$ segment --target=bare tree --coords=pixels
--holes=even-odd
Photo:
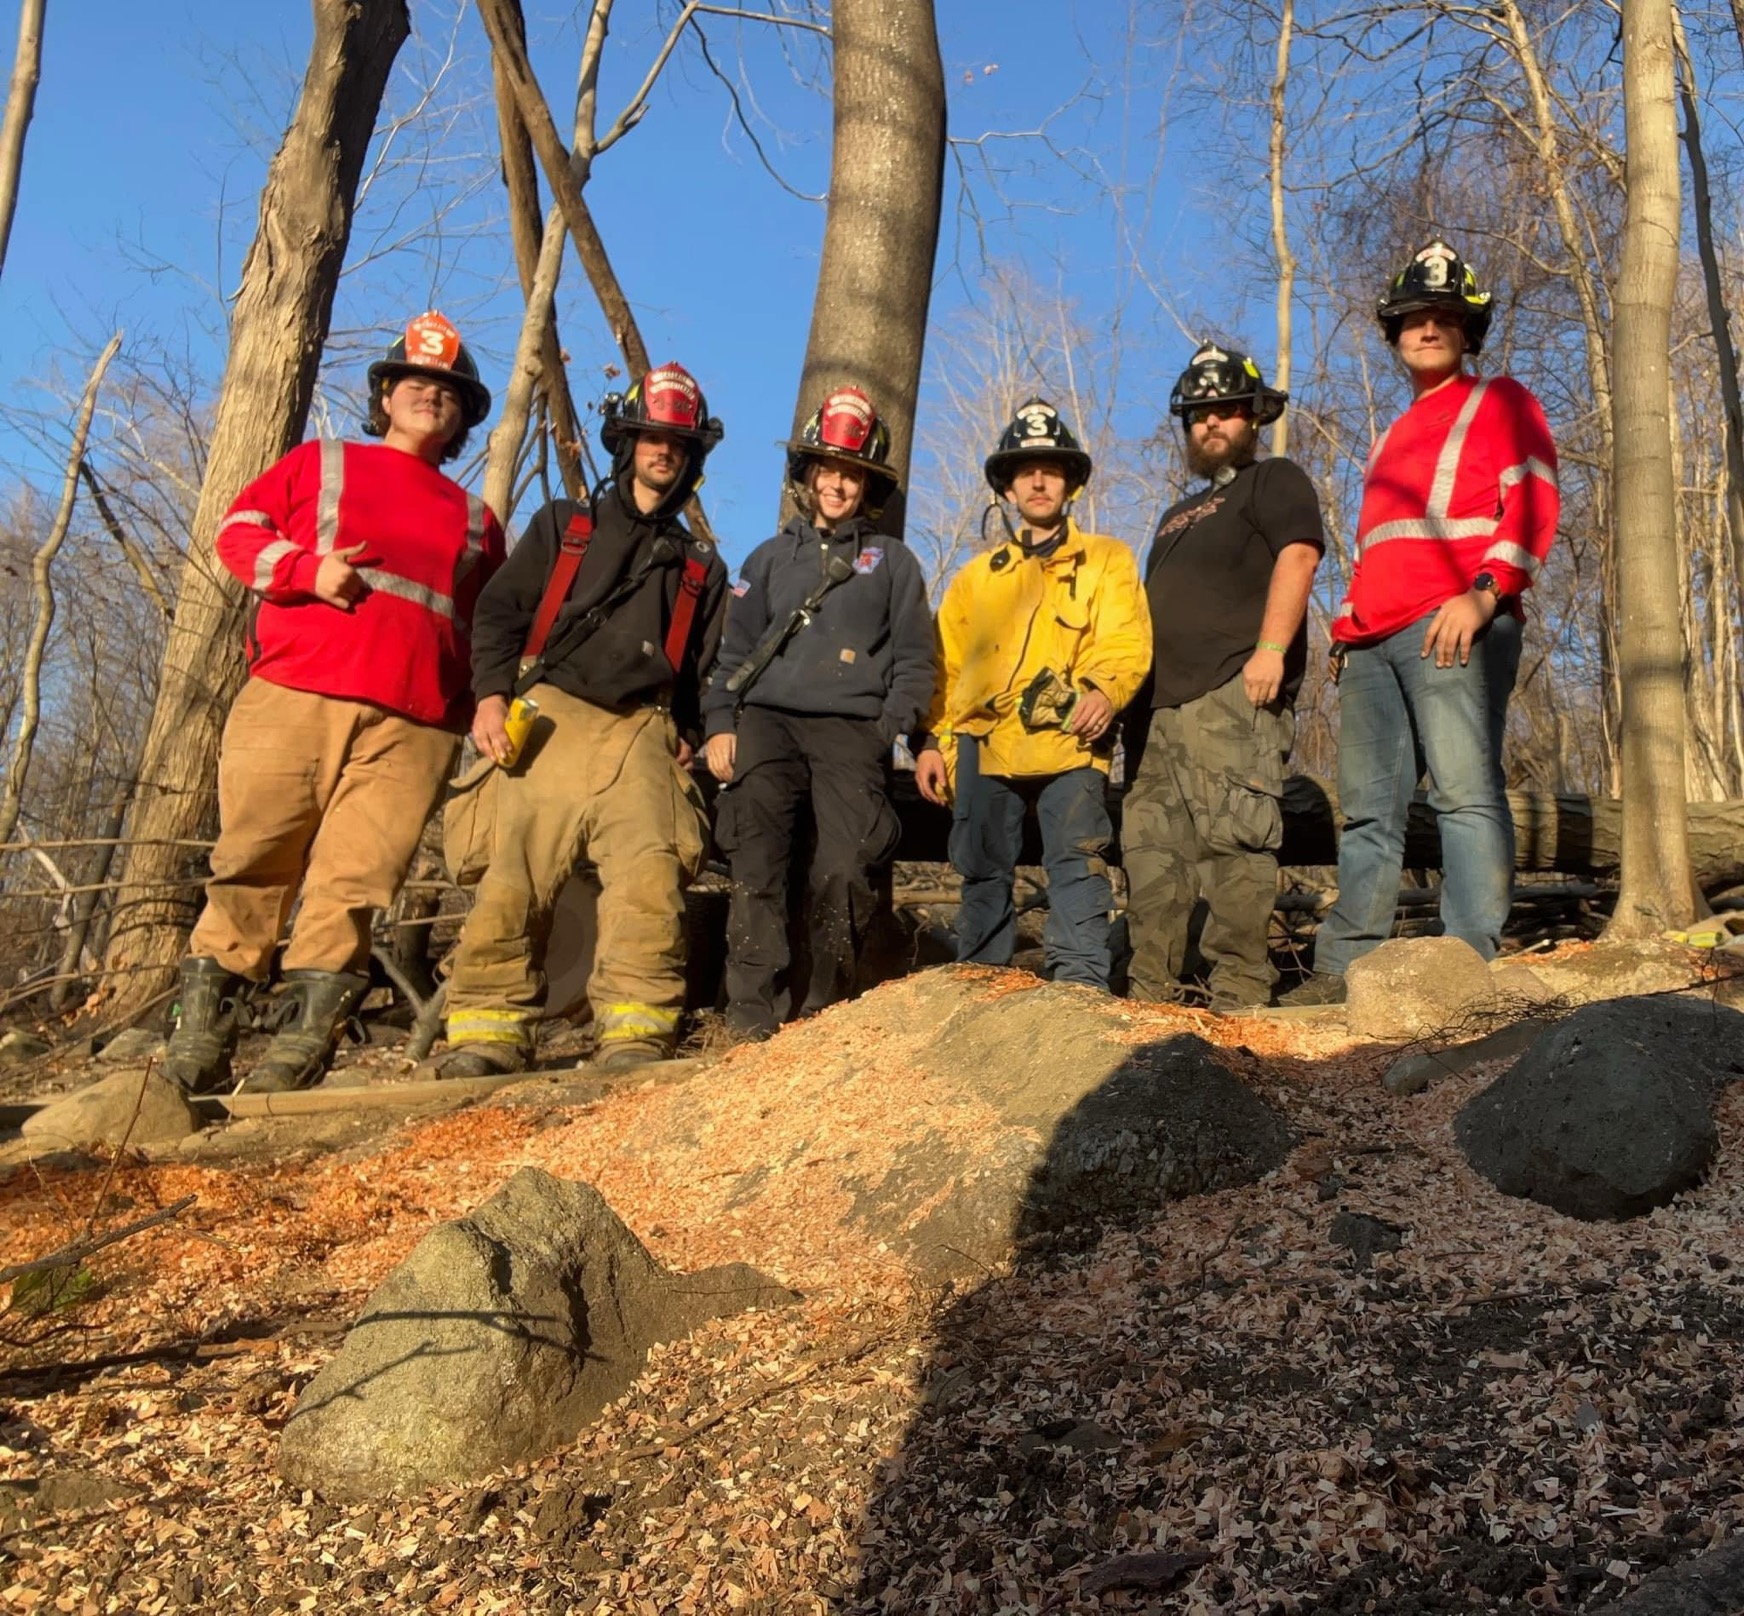
[[[1276,322],[1277,338],[1274,385],[1287,392],[1292,372],[1292,338],[1296,259],[1289,243],[1284,176],[1287,94],[1295,19],[1294,0],[1282,0],[1276,55],[1276,65],[1271,91],[1269,159],[1273,246],[1277,264]],[[1272,454],[1280,457],[1288,454],[1288,411],[1271,426],[1269,445]]]
[[[816,297],[794,415],[794,436],[827,390],[849,382],[866,388],[892,431],[891,465],[900,480],[907,481],[939,224],[945,145],[945,94],[932,0],[836,0],[833,10],[834,127],[829,201]],[[901,533],[900,501],[892,501],[883,519],[891,531]]]
[[[26,132],[33,113],[35,95],[40,76],[45,0],[21,0],[18,42],[4,119],[0,124],[0,268],[3,268],[16,208]]]
[[[238,491],[296,444],[303,432],[350,230],[359,179],[391,66],[410,29],[405,0],[314,0],[315,36],[299,102],[262,191],[258,225],[230,322],[230,346],[201,488],[130,826],[133,842],[105,964],[125,977],[120,992],[123,1008],[146,1003],[170,979],[192,917],[188,896],[167,890],[183,872],[184,853],[172,844],[194,835],[211,816],[217,756],[224,714],[241,677],[242,591],[215,560],[213,543],[221,518]]]
[[[1669,358],[1679,262],[1680,196],[1670,0],[1622,0],[1627,174],[1622,268],[1615,296],[1615,493],[1621,628],[1623,849],[1621,889],[1610,932],[1627,938],[1687,923],[1696,906],[1690,866],[1684,775],[1684,651],[1681,631]]]
[[[43,656],[54,621],[56,608],[51,569],[70,528],[79,484],[79,473],[102,379],[121,344],[121,335],[117,332],[102,351],[89,376],[77,416],[58,509],[51,529],[32,561],[33,620],[21,671],[22,711],[6,777],[0,788],[0,845],[10,840],[18,822],[41,712],[41,680]]]

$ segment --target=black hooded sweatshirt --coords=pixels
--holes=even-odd
[[[659,567],[590,635],[561,654],[546,668],[545,681],[578,698],[618,712],[668,702],[683,737],[695,744],[700,738],[700,692],[720,645],[727,595],[727,573],[712,544],[694,538],[676,516],[641,515],[613,482],[599,498],[591,541],[546,645],[559,647],[569,622],[588,611],[645,560],[662,532],[683,546],[683,557],[706,564],[706,576],[681,666],[675,670],[665,657],[664,643],[676,604],[683,560]],[[509,695],[516,680],[522,651],[570,519],[581,506],[557,499],[542,507],[479,598],[472,631],[474,696]]]

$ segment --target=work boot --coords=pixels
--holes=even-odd
[[[1345,977],[1341,974],[1318,972],[1312,974],[1296,987],[1278,998],[1278,1005],[1288,1007],[1304,1007],[1343,1004],[1348,996]]]
[[[285,988],[279,1004],[280,1026],[267,1050],[239,1086],[239,1092],[252,1093],[284,1092],[311,1086],[322,1078],[343,1025],[367,993],[371,982],[366,974],[300,970],[285,972]]]
[[[613,1040],[600,1046],[589,1064],[601,1070],[623,1071],[673,1058],[674,1046],[670,1041],[658,1039]]]
[[[240,996],[249,983],[210,957],[187,957],[181,963],[179,1000],[175,1013],[176,1023],[164,1056],[164,1073],[191,1094],[205,1094],[229,1086],[231,1063],[240,1027]]]
[[[527,1051],[519,1044],[491,1042],[460,1045],[450,1050],[436,1065],[436,1076],[442,1079],[464,1079],[513,1074],[527,1069],[529,1063]]]

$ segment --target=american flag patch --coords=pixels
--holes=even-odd
[[[749,581],[741,579],[731,585],[731,594],[737,598],[742,598],[748,593],[750,586]]]

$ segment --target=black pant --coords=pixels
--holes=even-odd
[[[733,884],[729,914],[726,977],[729,1023],[742,1032],[773,1033],[780,1019],[776,998],[782,974],[790,965],[788,886],[794,848],[806,830],[800,811],[809,801],[812,834],[805,917],[811,957],[808,981],[787,983],[789,1003],[800,1013],[810,1013],[853,993],[860,942],[874,911],[873,873],[894,851],[900,828],[885,791],[890,748],[877,720],[805,715],[747,706],[738,723],[734,780],[716,802],[716,842],[730,856]]]

